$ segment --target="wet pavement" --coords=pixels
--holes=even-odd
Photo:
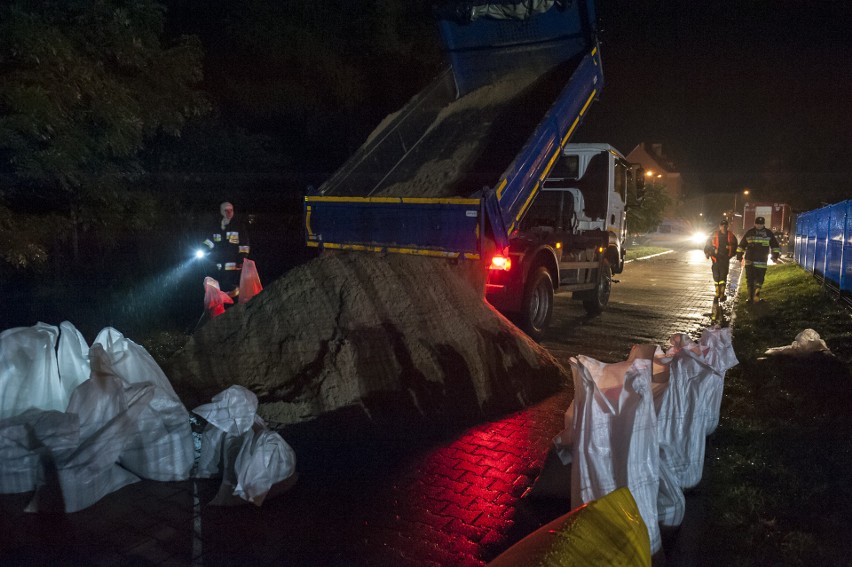
[[[30,514],[23,511],[32,494],[0,495],[0,565],[297,565],[480,566],[540,526],[569,511],[569,502],[562,498],[533,498],[525,495],[544,469],[552,437],[561,429],[571,394],[566,390],[522,411],[455,431],[431,432],[415,439],[386,430],[380,439],[370,439],[344,431],[320,430],[318,424],[281,429],[281,434],[297,453],[299,480],[288,493],[267,501],[261,506],[216,507],[207,505],[219,489],[216,480],[194,480],[171,483],[143,481],[114,492],[87,509],[71,514]],[[665,346],[670,335],[677,332],[696,333],[708,325],[713,292],[709,264],[699,251],[673,253],[628,264],[614,287],[609,310],[599,317],[589,319],[567,294],[558,296],[554,324],[542,343],[564,363],[574,354],[585,354],[609,362],[624,360],[632,344],[650,342]],[[683,530],[666,540],[667,565],[693,565],[690,546],[698,536],[694,520],[702,515],[700,497],[689,496]],[[737,281],[739,270],[732,264],[731,281]]]

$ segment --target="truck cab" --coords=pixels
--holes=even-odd
[[[629,163],[623,155],[607,144],[566,144],[516,230],[510,236],[508,254],[496,254],[492,260],[486,285],[486,297],[492,305],[513,317],[534,338],[539,339],[551,316],[554,290],[572,291],[575,299],[582,300],[587,312],[597,315],[608,303],[613,273],[621,273],[624,266],[626,227],[625,222],[629,189],[640,196],[643,188],[643,177],[638,165]]]

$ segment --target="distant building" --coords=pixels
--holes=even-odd
[[[683,182],[681,175],[673,161],[666,156],[661,143],[649,143],[643,142],[638,145],[626,156],[629,162],[641,164],[645,171],[646,177],[646,184],[657,184],[665,186],[665,191],[671,199],[671,203],[664,213],[664,217],[676,217],[684,199]]]

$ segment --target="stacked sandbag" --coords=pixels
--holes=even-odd
[[[212,402],[195,408],[193,412],[206,421],[201,441],[201,453],[196,474],[199,478],[222,478],[219,492],[209,504],[216,505],[233,505],[247,502],[260,506],[267,498],[277,495],[289,488],[296,480],[296,458],[293,450],[280,435],[268,429],[262,419],[257,415],[258,399],[254,393],[242,386],[232,386],[212,398]]]
[[[34,511],[60,507],[69,513],[86,508],[108,494],[142,478],[161,481],[187,480],[194,460],[189,414],[176,395],[169,381],[146,350],[109,326],[100,332],[90,348],[77,329],[67,321],[57,327],[40,323],[32,327],[9,329],[0,335],[0,493],[36,492],[27,510]],[[61,494],[61,502],[51,495]]]
[[[607,364],[581,355],[571,359],[575,398],[566,410],[565,429],[554,438],[554,450],[564,465],[571,464],[571,503],[575,507],[602,497],[620,487],[629,488],[648,529],[653,554],[661,546],[659,526],[678,527],[686,514],[683,490],[696,486],[701,480],[707,437],[718,425],[725,371],[738,363],[732,347],[730,328],[714,327],[704,330],[697,344],[684,334],[674,334],[666,351],[655,345],[635,345],[625,362]]]

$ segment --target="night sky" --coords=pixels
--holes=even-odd
[[[626,153],[640,142],[661,142],[687,175],[706,192],[733,191],[749,186],[761,186],[780,177],[805,189],[808,184],[819,185],[824,197],[839,199],[852,197],[849,187],[836,185],[847,168],[845,151],[852,146],[852,35],[849,3],[833,1],[801,2],[788,1],[708,2],[651,0],[601,0],[598,4],[602,22],[601,43],[605,80],[602,96],[578,134],[576,141],[608,141]]]

